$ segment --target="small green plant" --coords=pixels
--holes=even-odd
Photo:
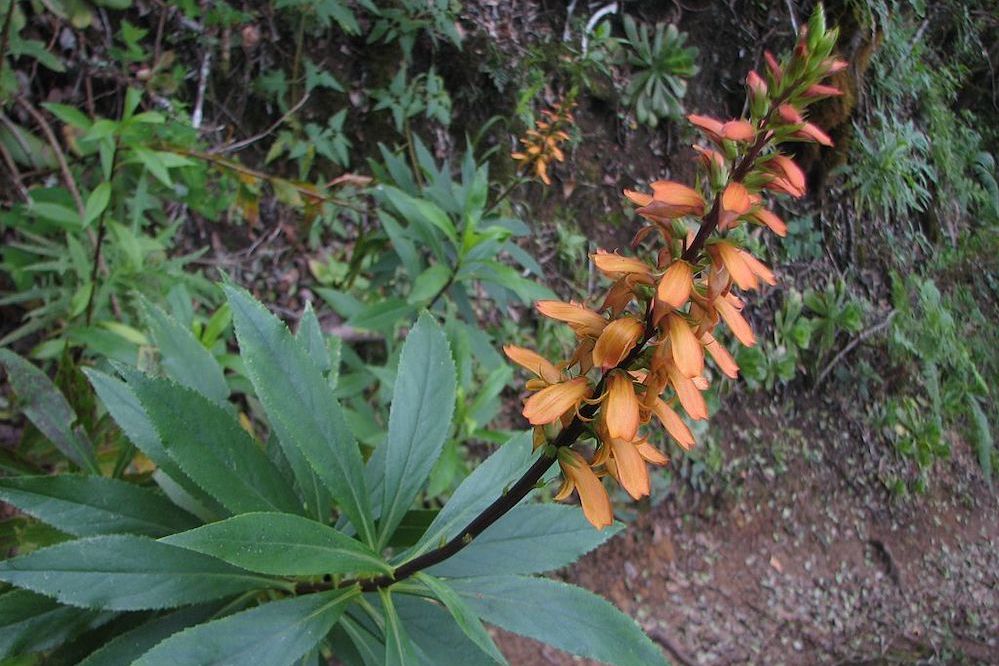
[[[905,280],[897,276],[893,282],[893,301],[898,314],[894,321],[892,347],[896,356],[912,365],[911,376],[918,381],[916,390],[905,393],[889,403],[885,415],[885,425],[899,452],[917,463],[918,475],[915,480],[916,490],[926,489],[934,461],[951,453],[946,431],[954,428],[967,434],[975,449],[984,475],[991,480],[993,464],[993,441],[988,414],[994,412],[991,406],[991,389],[980,373],[973,356],[946,299],[932,280],[912,276]]]
[[[863,305],[861,301],[852,297],[849,293],[845,281],[840,278],[828,282],[824,291],[809,289],[804,292],[803,302],[811,312],[812,332],[814,360],[813,367],[816,373],[820,365],[834,348],[841,333],[850,334],[859,333],[863,325]]]
[[[624,17],[625,39],[620,40],[621,44],[627,47],[627,61],[632,69],[631,79],[624,93],[626,103],[634,110],[637,120],[654,128],[663,120],[679,120],[683,114],[682,100],[687,90],[687,79],[695,75],[698,69],[694,62],[698,52],[695,47],[684,47],[687,37],[673,25],[656,24],[654,32],[645,24],[637,24],[629,14]]]
[[[434,120],[445,126],[449,125],[451,120],[451,100],[442,79],[431,66],[429,71],[418,75],[407,82],[406,70],[401,68],[387,87],[373,90],[371,94],[376,103],[372,110],[386,110],[390,112],[396,131],[402,134],[407,132],[409,120],[423,114],[427,119]]]
[[[930,161],[930,143],[925,134],[910,121],[905,121],[878,111],[873,122],[865,127],[855,122],[851,165],[847,171],[846,186],[853,192],[855,204],[858,210],[886,221],[910,224],[914,215],[927,209],[931,196],[930,186],[936,178],[936,171]]]
[[[743,377],[750,388],[765,387],[769,392],[779,383],[787,383],[794,379],[803,363],[804,352],[810,348],[815,323],[804,314],[804,302],[800,292],[793,290],[787,294],[780,310],[775,315],[774,327],[772,339],[768,339],[753,347],[742,347],[737,350],[735,357]]]

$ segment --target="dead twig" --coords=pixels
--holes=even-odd
[[[306,104],[310,96],[310,93],[305,93],[298,102],[269,127],[262,132],[248,138],[229,144],[210,149],[208,154],[220,154],[238,151],[268,136],[278,129],[285,122]]]
[[[65,184],[73,199],[79,215],[82,221],[85,214],[85,206],[61,146],[56,137],[54,132],[42,113],[23,97],[19,96],[15,98],[18,104],[36,121],[54,152],[59,165]]]
[[[815,392],[835,366],[851,351],[866,339],[880,332],[888,327],[897,313],[897,310],[892,310],[883,321],[867,329],[850,341],[825,367],[819,375],[812,389]]]

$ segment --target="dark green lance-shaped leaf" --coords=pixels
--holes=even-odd
[[[550,504],[518,506],[513,509],[454,556],[428,570],[433,575],[449,577],[462,577],[538,573],[555,569],[570,564],[620,531],[621,525],[617,524],[603,530],[595,530],[577,507]]]
[[[330,353],[325,340],[320,323],[310,301],[306,306],[299,323],[296,338],[307,352],[313,363],[325,374],[331,370],[331,360]]]
[[[227,514],[224,508],[206,493],[180,469],[164,448],[156,431],[147,414],[133,391],[125,382],[90,368],[82,369],[107,410],[132,443],[141,451],[158,467],[158,471],[213,513],[220,515]]]
[[[344,420],[342,412],[321,372],[283,324],[243,290],[227,285],[225,289],[232,309],[237,335],[246,369],[273,428],[277,433],[301,488],[309,487],[309,479],[301,476],[304,470],[294,462],[303,455],[340,505],[366,543],[375,543],[369,498],[365,487],[363,465],[359,449]]]
[[[453,537],[478,514],[501,495],[530,465],[532,457],[531,433],[525,432],[514,436],[475,469],[458,488],[441,510],[415,547],[404,554],[403,560],[411,559],[435,547],[442,541]]]
[[[419,662],[415,648],[403,624],[396,611],[391,593],[386,588],[380,588],[379,593],[385,620],[384,634],[386,646],[384,662],[386,666],[416,666]]]
[[[89,627],[102,613],[98,611],[62,606],[53,599],[24,590],[10,590],[0,596],[0,660],[14,655],[42,651],[57,645]]]
[[[119,666],[123,664],[131,664],[138,658],[167,638],[186,628],[205,622],[220,609],[216,604],[184,608],[152,619],[122,634],[116,636],[81,662],[77,666]]]
[[[292,489],[262,450],[227,411],[198,393],[169,380],[136,375],[132,388],[156,429],[165,448],[186,474],[233,513],[260,511],[301,512],[301,504]]]
[[[57,449],[82,468],[94,474],[99,474],[93,448],[84,431],[75,425],[77,417],[69,403],[46,375],[30,363],[8,350],[0,348],[0,363],[6,370],[10,384],[18,399],[19,405],[27,417],[43,435],[49,439]]]
[[[415,645],[422,664],[427,666],[441,664],[460,664],[464,666],[489,666],[497,663],[494,659],[481,650],[460,628],[454,618],[442,605],[422,597],[397,595],[394,599],[396,610],[411,639]]]
[[[135,662],[135,666],[173,666],[180,664],[207,666],[262,664],[269,666],[286,666],[294,663],[324,637],[338,620],[351,599],[359,593],[355,588],[320,593],[269,603],[183,631],[162,642]]]
[[[503,629],[544,642],[573,654],[621,666],[648,666],[667,663],[660,650],[644,633],[634,621],[607,601],[584,589],[545,578],[517,576],[497,576],[451,580],[450,584],[480,618]]]
[[[385,458],[385,478],[381,516],[379,527],[381,543],[385,543],[410,507],[438,459],[451,425],[456,389],[455,368],[445,334],[434,318],[425,312],[410,332],[402,349],[390,413]]]
[[[143,298],[141,302],[145,316],[145,320],[160,351],[162,365],[168,376],[180,383],[200,393],[212,401],[221,405],[228,401],[229,389],[221,368],[210,352],[203,346],[189,329],[181,325],[156,305]]]
[[[427,574],[419,573],[416,577],[449,611],[460,628],[483,652],[487,654],[498,664],[507,664],[506,660],[500,652],[477,616],[473,613],[464,600],[447,584]]]
[[[43,521],[69,534],[76,536],[93,536],[102,534],[127,533],[158,537],[195,527],[199,523],[192,516],[179,509],[161,494],[134,484],[110,478],[61,475],[17,477],[0,479],[0,499]]]
[[[299,516],[277,513],[248,513],[162,539],[163,542],[204,553],[252,571],[277,575],[302,575],[391,573],[391,568],[368,547],[324,524]]]
[[[145,610],[167,608],[212,600],[252,590],[287,586],[283,582],[250,573],[208,556],[143,537],[126,535],[112,535],[86,538],[51,546],[24,556],[0,562],[0,580],[45,595],[54,597],[65,604],[107,610]]]

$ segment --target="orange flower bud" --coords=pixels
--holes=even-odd
[[[667,464],[669,460],[665,455],[649,443],[647,439],[643,438],[632,442],[643,459],[648,463],[660,466]]]
[[[758,280],[756,276],[744,260],[738,248],[726,242],[719,242],[710,247],[728,272],[732,279],[741,289],[748,290],[758,288]]]
[[[567,323],[578,336],[587,336],[598,337],[608,322],[597,313],[577,303],[568,303],[552,300],[536,301],[535,306],[539,313],[549,318]]]
[[[644,324],[631,317],[623,317],[609,323],[600,335],[593,349],[593,360],[594,366],[606,370],[616,366],[628,355],[642,337],[644,332]]]
[[[713,118],[696,114],[690,114],[686,117],[690,122],[706,133],[714,142],[719,143],[724,139],[746,142],[755,139],[755,129],[752,124],[744,120],[734,120],[723,123]]]
[[[693,270],[690,264],[681,260],[677,260],[671,264],[661,278],[657,288],[657,298],[674,309],[682,307],[689,297],[693,284]]]
[[[704,214],[705,205],[702,197],[697,191],[685,185],[670,181],[657,181],[651,184],[654,193],[651,202],[637,209],[637,213],[654,222],[663,222],[689,215],[700,216]]]
[[[751,95],[763,97],[767,95],[768,90],[768,86],[755,70],[750,70],[746,78],[746,84]]]
[[[705,348],[711,356],[722,373],[733,379],[738,377],[739,368],[734,359],[725,347],[720,344],[710,333],[704,333],[701,340]]]
[[[635,438],[640,422],[639,402],[634,390],[632,379],[627,373],[616,371],[610,374],[607,384],[607,392],[601,407],[601,415],[606,426],[608,434],[611,438],[618,438],[630,441]]]
[[[670,436],[674,438],[680,446],[686,450],[690,450],[696,443],[693,435],[690,430],[677,413],[665,401],[657,397],[652,405],[652,411]]]
[[[764,52],[764,58],[768,68],[775,81],[779,83],[782,79],[783,74],[782,69],[774,55],[770,51],[766,50]]]
[[[617,279],[629,275],[636,275],[643,283],[652,284],[651,268],[648,264],[636,258],[622,256],[615,253],[609,253],[599,249],[596,253],[590,255],[592,260],[598,269],[608,277],[612,279]]]
[[[532,425],[542,425],[554,422],[567,412],[575,408],[590,392],[589,381],[584,377],[578,377],[568,381],[551,385],[532,395],[526,402],[522,413]]]
[[[729,302],[726,297],[720,297],[714,301],[713,305],[718,313],[728,326],[737,339],[745,346],[751,346],[755,345],[755,337],[751,328],[747,321],[743,318],[738,309]]]
[[[748,212],[752,205],[748,192],[742,184],[738,182],[730,182],[722,194],[721,205],[721,214],[719,222],[719,229],[724,230],[730,228],[740,216]]]
[[[679,370],[676,366],[671,364],[667,368],[669,379],[683,408],[693,420],[706,420],[708,416],[707,406],[702,395],[693,381]]]
[[[804,123],[804,119],[796,108],[789,104],[780,104],[778,108],[778,113],[783,121],[789,124],[795,125]]]
[[[694,377],[699,375],[703,372],[704,364],[703,348],[687,322],[680,315],[672,314],[668,318],[668,329],[674,361],[681,371],[688,377]]]
[[[762,207],[750,212],[749,217],[771,229],[779,236],[784,237],[787,233],[787,226],[778,216],[771,211]]]
[[[794,136],[818,143],[825,146],[830,147],[834,145],[830,137],[824,132],[812,123],[806,123]]]
[[[844,94],[841,90],[833,86],[818,84],[814,84],[805,90],[802,96],[812,99],[816,99],[835,96],[840,96]]]
[[[626,189],[622,191],[626,197],[633,203],[639,206],[647,206],[653,199],[652,195],[636,191]]]
[[[786,156],[778,154],[773,157],[767,164],[767,168],[779,179],[771,182],[777,182],[782,186],[786,188],[787,192],[798,198],[804,195],[806,187],[806,180],[804,172],[801,169],[792,159]]]
[[[630,441],[623,439],[611,438],[610,443],[615,465],[616,478],[623,488],[636,500],[650,494],[650,485],[648,471],[645,461],[634,444]]]
[[[512,345],[505,345],[503,348],[505,354],[510,360],[545,380],[549,384],[555,384],[562,380],[561,374],[552,363],[532,350]]]
[[[584,515],[598,530],[613,524],[612,507],[605,488],[584,458],[578,453],[566,447],[561,447],[558,452],[558,461],[565,479],[554,499],[561,501],[565,499],[574,489],[578,491]]]

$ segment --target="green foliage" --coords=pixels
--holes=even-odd
[[[371,93],[376,103],[372,110],[388,110],[391,114],[395,129],[401,134],[407,131],[409,120],[422,114],[428,119],[436,121],[445,127],[451,123],[451,99],[441,79],[432,66],[428,72],[419,74],[407,82],[406,68],[401,68],[386,88],[375,89]]]
[[[986,409],[992,411],[989,385],[981,374],[969,344],[975,338],[968,338],[952,310],[953,302],[942,294],[933,280],[912,276],[905,279],[896,275],[893,284],[893,301],[898,314],[894,321],[891,350],[903,362],[911,366],[910,376],[915,380],[914,390],[906,391],[886,404],[883,422],[899,453],[915,461],[919,472],[913,483],[917,490],[925,489],[929,481],[929,473],[935,461],[950,456],[951,445],[946,433],[949,427],[966,433],[974,446],[985,477],[991,479],[993,460],[992,452],[993,440]]]
[[[412,60],[413,45],[421,32],[426,32],[435,46],[443,39],[450,41],[457,48],[461,49],[462,39],[456,27],[456,12],[459,5],[456,0],[399,0],[377,4],[375,0],[360,0],[360,3],[376,18],[367,38],[369,44],[381,43],[388,44],[398,41],[407,64]]]
[[[511,439],[459,486],[448,503],[406,539],[413,546],[393,546],[396,534],[420,524],[410,519],[452,426],[449,409],[459,382],[446,329],[425,313],[402,345],[386,438],[367,462],[343,421],[331,387],[335,367],[313,314],[307,311],[297,337],[242,290],[226,285],[243,363],[271,429],[266,442],[255,441],[245,428],[256,429],[216,387],[186,385],[117,365],[121,380],[95,370],[88,373],[104,404],[134,444],[161,465],[153,477],[129,471],[120,479],[107,478],[99,466],[77,472],[0,478],[0,497],[36,518],[68,532],[51,545],[32,550],[26,541],[19,556],[0,563],[0,579],[20,589],[0,595],[0,657],[36,658],[102,624],[104,638],[77,644],[83,664],[236,664],[250,660],[287,665],[332,649],[344,663],[448,663],[461,652],[464,663],[506,663],[481,622],[490,622],[583,656],[620,664],[664,663],[660,652],[632,621],[607,602],[577,587],[529,576],[566,565],[606,540],[615,530],[595,531],[570,507],[520,505],[455,558],[405,580],[379,582],[377,595],[364,594],[356,581],[392,572],[451,538],[503,492],[533,458],[529,432]],[[163,311],[146,306],[173,376],[187,378],[206,350],[189,345],[195,335]],[[77,415],[64,409],[26,413],[45,433],[59,438],[70,432]],[[27,384],[20,378],[13,386],[22,402],[43,391],[51,405],[64,398],[45,380]],[[5,351],[3,362],[11,375],[32,376],[25,361]],[[196,490],[210,501],[201,504],[187,489]]]
[[[856,334],[861,330],[863,323],[863,303],[850,296],[844,280],[829,281],[824,291],[809,289],[802,294],[795,290],[790,291],[775,315],[772,339],[763,340],[755,347],[739,347],[735,356],[743,378],[752,389],[763,386],[769,391],[777,385],[791,382],[801,370],[808,369],[816,380],[823,363],[836,346],[841,334]]]
[[[931,198],[931,185],[937,177],[937,171],[930,162],[930,143],[925,134],[917,128],[913,122],[900,120],[897,116],[877,112],[873,123],[866,126],[854,122],[854,141],[846,185],[854,194],[855,206],[859,211],[885,221],[911,222],[915,214],[926,210]]]
[[[624,16],[625,39],[621,39],[620,43],[627,47],[627,61],[632,69],[631,79],[625,92],[626,103],[634,110],[637,120],[654,128],[663,120],[679,120],[683,114],[682,100],[687,90],[687,79],[695,75],[699,69],[694,62],[698,52],[697,48],[684,46],[687,36],[673,25],[657,24],[653,32],[647,24],[637,24],[629,14]]]
[[[160,301],[173,288],[184,287],[205,303],[211,302],[209,283],[188,268],[201,253],[170,257],[178,224],[165,213],[167,202],[175,202],[212,218],[223,211],[212,191],[216,186],[226,190],[226,181],[211,178],[208,165],[182,154],[196,145],[196,135],[187,124],[155,111],[139,111],[143,93],[129,88],[121,120],[90,119],[71,107],[48,103],[45,109],[63,123],[77,159],[71,181],[60,186],[33,188],[28,201],[0,214],[0,228],[13,236],[4,248],[0,267],[18,291],[2,299],[7,304],[19,304],[27,310],[24,323],[0,340],[4,345],[41,331],[47,339],[33,352],[37,358],[56,358],[66,346],[85,346],[112,357],[134,358],[135,348],[146,340],[134,327],[138,317],[132,302],[135,291]]]

